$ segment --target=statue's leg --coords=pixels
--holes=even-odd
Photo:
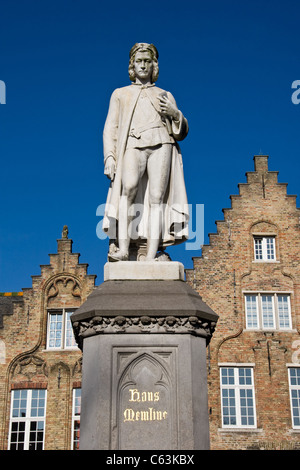
[[[136,149],[127,149],[124,155],[122,170],[122,194],[120,199],[119,214],[119,244],[120,252],[115,256],[121,260],[128,258],[130,239],[128,231],[129,221],[129,209],[134,202],[137,192],[139,181],[145,172],[146,164],[146,158],[143,151]]]
[[[150,260],[154,259],[157,253],[161,237],[162,225],[162,204],[169,179],[172,154],[172,144],[164,144],[154,149],[149,157],[147,167],[149,182],[149,201],[150,205],[149,222],[149,237],[147,243],[147,255],[146,260]]]

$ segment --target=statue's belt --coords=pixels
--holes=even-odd
[[[154,122],[141,127],[136,128],[138,129],[133,128],[130,130],[128,135],[131,137],[137,138],[138,140],[141,136],[141,133],[147,130],[153,129],[156,128],[163,128],[165,127],[163,123],[161,122]]]

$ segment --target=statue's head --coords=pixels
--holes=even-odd
[[[129,56],[130,58],[128,71],[129,73],[129,77],[132,82],[134,82],[136,78],[135,73],[134,64],[135,56],[137,52],[148,52],[151,56],[153,63],[153,70],[151,82],[154,83],[158,78],[159,73],[158,60],[158,52],[156,48],[153,44],[143,43],[137,43],[131,48]]]

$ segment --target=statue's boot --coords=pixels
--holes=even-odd
[[[109,261],[127,261],[128,259],[128,253],[125,253],[120,250],[116,252],[108,254],[108,257]]]

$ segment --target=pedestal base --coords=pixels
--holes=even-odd
[[[206,343],[204,338],[187,335],[137,335],[124,334],[120,335],[98,335],[85,339],[83,354],[83,379],[80,442],[80,449],[87,450],[160,450],[164,449],[173,450],[209,449],[209,437],[206,371]]]
[[[104,265],[104,281],[121,280],[180,280],[184,281],[184,267],[182,263],[178,262],[142,261],[138,262],[126,261],[121,262],[109,262]]]
[[[76,340],[83,351],[82,399],[80,433],[80,449],[109,450],[192,450],[209,448],[209,436],[206,367],[206,347],[214,330],[218,317],[203,301],[201,297],[183,280],[183,264],[174,262],[120,262],[106,264],[105,269],[105,282],[95,289],[84,303],[71,317]]]

